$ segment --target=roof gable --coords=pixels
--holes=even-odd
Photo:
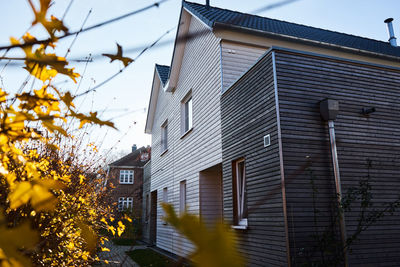
[[[150,98],[147,111],[147,115],[145,129],[145,133],[151,134],[153,124],[154,120],[155,112],[158,99],[159,92],[161,83],[161,79],[157,71],[157,64],[154,69],[153,80],[151,90]]]
[[[266,34],[277,35],[281,37],[294,38],[306,41],[316,42],[321,44],[338,46],[347,48],[396,57],[400,57],[400,47],[392,47],[389,43],[348,34],[317,28],[259,16],[213,7],[208,8],[204,5],[188,2],[183,2],[183,6],[191,13],[197,17],[210,27],[223,26],[244,30],[260,32]]]
[[[144,147],[142,147],[113,162],[108,166],[113,167],[125,167],[130,166],[134,167],[135,166],[140,167],[146,164],[147,160],[145,161],[141,161],[140,157],[141,153],[149,153],[148,149],[147,149]]]
[[[168,80],[169,76],[170,68],[169,66],[161,65],[156,64],[155,67],[156,70],[158,74],[160,80],[163,86],[165,85]]]

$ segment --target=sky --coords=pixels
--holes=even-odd
[[[91,128],[82,138],[87,142],[96,142],[101,152],[108,155],[122,155],[130,152],[131,146],[136,143],[138,147],[151,144],[151,136],[144,133],[147,111],[155,64],[170,65],[175,35],[175,30],[162,38],[163,44],[156,46],[146,52],[119,75],[95,91],[78,98],[75,103],[81,112],[98,111],[102,118],[112,120],[118,130],[107,128]],[[66,82],[67,78],[58,79],[58,88],[78,93],[86,91],[119,71],[122,67],[120,62],[110,63],[107,58],[99,56],[103,53],[116,53],[116,43],[120,44],[127,53],[123,55],[135,58],[141,49],[149,45],[167,31],[177,25],[181,8],[181,0],[169,0],[158,7],[79,35],[72,45],[73,38],[64,38],[55,50],[60,55],[64,55],[70,45],[71,51],[66,60],[84,59],[90,55],[97,55],[92,62],[70,62],[82,76],[78,83]],[[393,17],[395,34],[400,39],[400,0],[379,0],[299,0],[258,14],[263,16],[384,41],[388,40],[387,26],[383,21],[389,17]],[[52,6],[49,13],[61,18],[65,15],[64,23],[72,31],[79,30],[83,25],[87,27],[141,8],[151,4],[156,1],[144,0],[73,0],[67,12],[66,11],[72,0],[56,0]],[[26,30],[38,38],[46,36],[43,29],[36,27],[29,30],[33,17],[27,0],[0,0],[0,30],[0,45],[9,44],[9,36],[21,37]],[[0,86],[11,92],[16,92],[27,77],[27,72],[17,64],[11,64],[4,68],[4,59],[0,64]],[[250,13],[267,5],[282,2],[281,0],[210,0],[211,5],[227,9]],[[28,90],[38,85],[31,79],[24,89]],[[16,51],[9,52],[8,56],[21,54]],[[206,0],[193,2],[204,4]],[[1,56],[5,51],[0,51]]]

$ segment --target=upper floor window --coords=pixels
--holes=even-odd
[[[165,152],[168,148],[168,121],[165,121],[161,127],[161,153]]]
[[[132,170],[120,170],[120,175],[119,180],[120,184],[133,184],[134,182],[134,171]]]
[[[248,219],[247,221],[248,216],[247,199],[246,180],[245,165],[245,159],[240,159],[232,162],[233,169],[233,202],[233,206],[234,224],[239,228],[245,229],[248,224]]]
[[[189,94],[182,100],[181,105],[181,134],[183,135],[193,128],[193,110],[192,105],[193,107],[192,100],[192,96],[190,91]]]
[[[132,209],[133,205],[133,198],[131,197],[120,197],[118,200],[118,211],[124,211],[129,209],[130,210]]]

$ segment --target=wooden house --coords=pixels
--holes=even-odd
[[[183,1],[171,67],[164,67],[164,72],[156,65],[145,132],[152,135],[152,159],[150,188],[157,246],[170,252],[184,256],[192,250],[191,244],[162,221],[161,201],[170,202],[180,211],[185,209],[198,215],[208,223],[224,218],[237,233],[241,250],[249,266],[299,266],[322,257],[317,240],[331,226],[334,215],[332,208],[340,191],[342,198],[352,187],[358,187],[360,182],[368,180],[376,210],[387,207],[399,198],[400,190],[400,115],[399,103],[400,79],[400,49],[393,44],[365,38]],[[345,253],[341,264],[353,266],[398,266],[400,262],[400,212],[394,208],[392,213],[382,217],[360,233]],[[360,211],[357,198],[351,205],[352,209],[339,216],[340,224],[332,226],[337,231],[339,239],[349,237],[357,230]],[[328,108],[335,116],[324,121],[324,108]]]

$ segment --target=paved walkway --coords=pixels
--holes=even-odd
[[[101,263],[94,266],[114,267],[118,266],[129,267],[139,267],[139,265],[132,260],[125,252],[137,249],[144,249],[148,247],[144,245],[128,246],[120,246],[116,245],[111,241],[107,241],[104,246],[111,250],[107,252],[100,252],[98,255],[101,260],[106,260],[110,263],[108,265],[104,262]]]

